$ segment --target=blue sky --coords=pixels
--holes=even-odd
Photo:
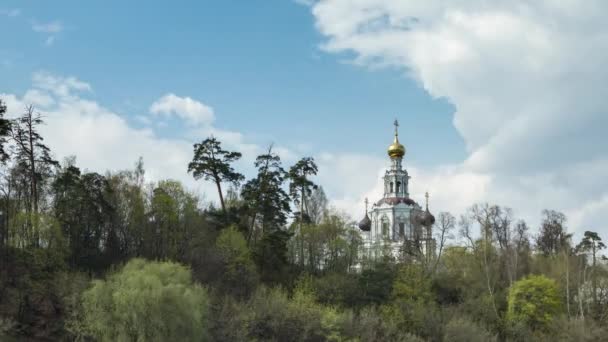
[[[41,69],[63,75],[74,75],[92,85],[94,98],[109,108],[127,117],[143,113],[155,99],[168,92],[197,99],[215,108],[217,126],[246,133],[250,140],[263,145],[271,142],[310,149],[310,153],[321,150],[333,152],[358,152],[382,155],[391,137],[391,121],[397,116],[401,122],[402,139],[408,145],[410,160],[426,165],[462,160],[465,156],[465,145],[451,123],[453,109],[446,101],[433,99],[401,70],[372,70],[351,65],[348,54],[329,54],[318,49],[323,37],[315,30],[313,17],[306,7],[287,0],[262,1],[216,1],[150,2],[147,6],[119,1],[90,2],[84,7],[80,1],[41,2],[27,1],[3,2],[4,9],[20,8],[20,16],[1,18],[2,56],[10,61],[10,66],[2,68],[4,92],[21,93],[29,87],[32,73]],[[54,44],[46,47],[45,42],[51,34],[32,30],[33,23],[46,24],[59,22],[63,29],[54,35]],[[171,125],[157,131],[162,136],[180,136],[180,125]]]
[[[355,217],[360,216],[365,196],[373,200],[381,196],[380,176],[387,163],[385,150],[391,139],[393,118],[400,119],[401,139],[408,149],[405,163],[412,177],[410,192],[419,203],[428,189],[433,210],[460,214],[473,203],[488,202],[512,207],[516,218],[525,218],[536,228],[542,208],[561,210],[569,216],[571,230],[577,234],[588,229],[606,232],[608,206],[608,142],[603,129],[608,123],[605,89],[608,54],[608,2],[600,0],[581,2],[514,0],[509,2],[424,0],[367,0],[151,1],[145,2],[95,1],[4,1],[0,4],[0,96],[9,106],[9,115],[16,116],[26,103],[34,103],[48,119],[43,133],[59,159],[74,154],[82,168],[99,171],[129,168],[142,155],[151,180],[174,177],[210,201],[215,200],[213,187],[193,180],[185,171],[194,143],[212,133],[245,155],[238,168],[251,176],[253,158],[272,142],[287,164],[303,156],[314,155],[320,166],[318,181],[325,187],[333,206]]]

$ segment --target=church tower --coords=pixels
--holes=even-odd
[[[399,125],[396,119],[394,125],[394,134],[393,143],[389,146],[387,151],[390,161],[390,165],[383,176],[384,190],[383,197],[373,204],[369,211],[366,198],[365,215],[359,226],[363,233],[365,245],[368,249],[378,244],[389,245],[392,249],[395,256],[406,241],[414,242],[427,256],[434,247],[434,242],[432,238],[432,229],[435,219],[428,209],[428,192],[427,199],[426,211],[410,197],[409,188],[410,177],[407,171],[403,166],[403,160],[406,150],[399,140],[398,129]]]
[[[402,161],[406,151],[404,146],[399,142],[398,135],[398,127],[399,125],[397,120],[395,120],[394,125],[395,125],[394,140],[392,144],[389,147],[387,152],[391,160],[391,167],[386,172],[384,179],[384,198],[394,197],[395,198],[403,198],[409,196],[408,186],[409,178],[407,171],[402,168]]]

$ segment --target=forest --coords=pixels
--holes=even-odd
[[[58,161],[39,131],[45,119],[30,105],[15,120],[5,117],[7,108],[0,100],[0,155],[2,174],[0,181],[0,341],[608,341],[608,265],[601,236],[582,227],[569,227],[566,215],[550,208],[540,213],[540,227],[531,227],[506,205],[473,202],[464,213],[437,212],[433,230],[436,241],[435,255],[424,255],[415,240],[404,244],[397,258],[378,244],[374,259],[362,251],[362,238],[353,219],[332,208],[321,184],[314,183],[319,171],[312,157],[303,158],[293,165],[284,165],[272,146],[255,160],[256,175],[248,180],[233,166],[242,156],[240,152],[226,150],[218,139],[208,136],[193,146],[191,162],[183,167],[195,179],[217,187],[218,205],[202,202],[201,197],[174,180],[148,181],[145,174],[145,160],[134,161],[133,169],[100,173],[80,169],[75,158]],[[570,231],[585,231],[576,240]]]

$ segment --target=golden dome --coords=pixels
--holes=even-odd
[[[388,151],[387,152],[390,157],[394,159],[395,158],[402,158],[405,154],[406,150],[404,146],[399,142],[398,137],[398,133],[397,129],[398,127],[398,123],[396,119],[394,123],[395,127],[395,135],[393,143],[388,147]]]

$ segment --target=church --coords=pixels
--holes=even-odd
[[[370,257],[376,257],[381,250],[389,250],[395,258],[407,247],[423,254],[429,259],[435,254],[435,241],[432,235],[432,227],[435,222],[435,217],[429,212],[428,203],[428,191],[425,195],[426,199],[425,209],[410,197],[409,190],[410,177],[407,171],[403,166],[403,161],[406,151],[405,147],[399,142],[398,129],[398,123],[396,119],[394,123],[395,129],[393,143],[389,146],[387,152],[390,159],[390,166],[385,172],[384,179],[384,193],[382,198],[372,204],[371,208],[368,208],[368,199],[365,200],[365,215],[358,225],[362,232],[364,243],[364,249]]]

